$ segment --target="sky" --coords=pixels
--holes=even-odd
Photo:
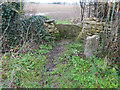
[[[46,3],[59,2],[64,2],[73,3],[77,2],[78,4],[79,0],[24,0],[30,2],[35,2]],[[96,0],[99,2],[108,2],[109,0]],[[116,2],[120,1],[120,0],[110,0],[111,1],[116,1]],[[85,0],[83,0],[83,1],[84,1]],[[86,0],[86,1],[87,1],[88,0]],[[92,1],[94,0],[91,0]],[[89,1],[90,1],[90,0],[89,0]]]
[[[46,3],[59,2],[66,2],[70,3],[79,2],[79,0],[24,0],[27,1],[38,2],[42,3]]]

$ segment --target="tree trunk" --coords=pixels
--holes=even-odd
[[[118,60],[120,61],[120,11],[118,11],[118,58],[119,56]],[[120,7],[120,3],[119,1],[119,5]],[[119,9],[120,9],[120,8],[119,7]]]

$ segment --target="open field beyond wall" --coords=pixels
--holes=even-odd
[[[25,4],[24,9],[24,11],[30,15],[31,14],[35,14],[40,15],[38,14],[45,15],[49,16],[49,17],[54,19],[57,20],[68,20],[75,19],[79,17],[80,17],[80,6],[78,5],[62,5],[48,4]]]

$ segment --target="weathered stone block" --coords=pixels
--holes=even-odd
[[[97,25],[98,26],[105,25],[105,22],[101,22],[91,21],[84,21],[84,24]]]
[[[56,27],[55,20],[53,19],[49,19],[51,20],[46,20],[44,24],[45,26],[46,33],[47,35],[45,39],[47,40],[51,39],[54,40],[58,39],[60,34],[59,33],[59,32]]]
[[[61,38],[62,37],[66,36],[69,37],[77,37],[79,33],[80,31],[81,33],[82,27],[81,26],[69,24],[56,24],[56,28],[59,30]]]
[[[85,44],[84,51],[84,55],[88,58],[92,57],[93,55],[93,54],[97,53],[98,44],[99,36],[98,35],[95,35],[87,37]]]
[[[84,18],[84,21],[98,21],[99,22],[101,20],[95,17],[91,17],[93,18]]]

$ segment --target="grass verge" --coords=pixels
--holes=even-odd
[[[49,55],[50,50],[52,50],[54,48],[50,45],[40,45],[39,49],[35,50],[33,50],[30,52],[24,54],[8,53],[4,56],[2,58],[2,81],[3,87],[15,87],[34,88],[38,88],[42,87],[47,88],[54,88],[52,87],[61,88],[107,88],[118,88],[118,73],[116,69],[118,69],[118,68],[114,63],[112,68],[107,64],[106,60],[99,58],[94,57],[88,60],[85,60],[81,58],[82,48],[81,44],[76,42],[71,43],[73,44],[69,44],[64,47],[64,52],[59,54],[59,57],[57,57],[58,61],[59,62],[52,62],[57,65],[50,71],[48,73],[45,68],[45,66],[50,62],[47,60],[47,56]]]

